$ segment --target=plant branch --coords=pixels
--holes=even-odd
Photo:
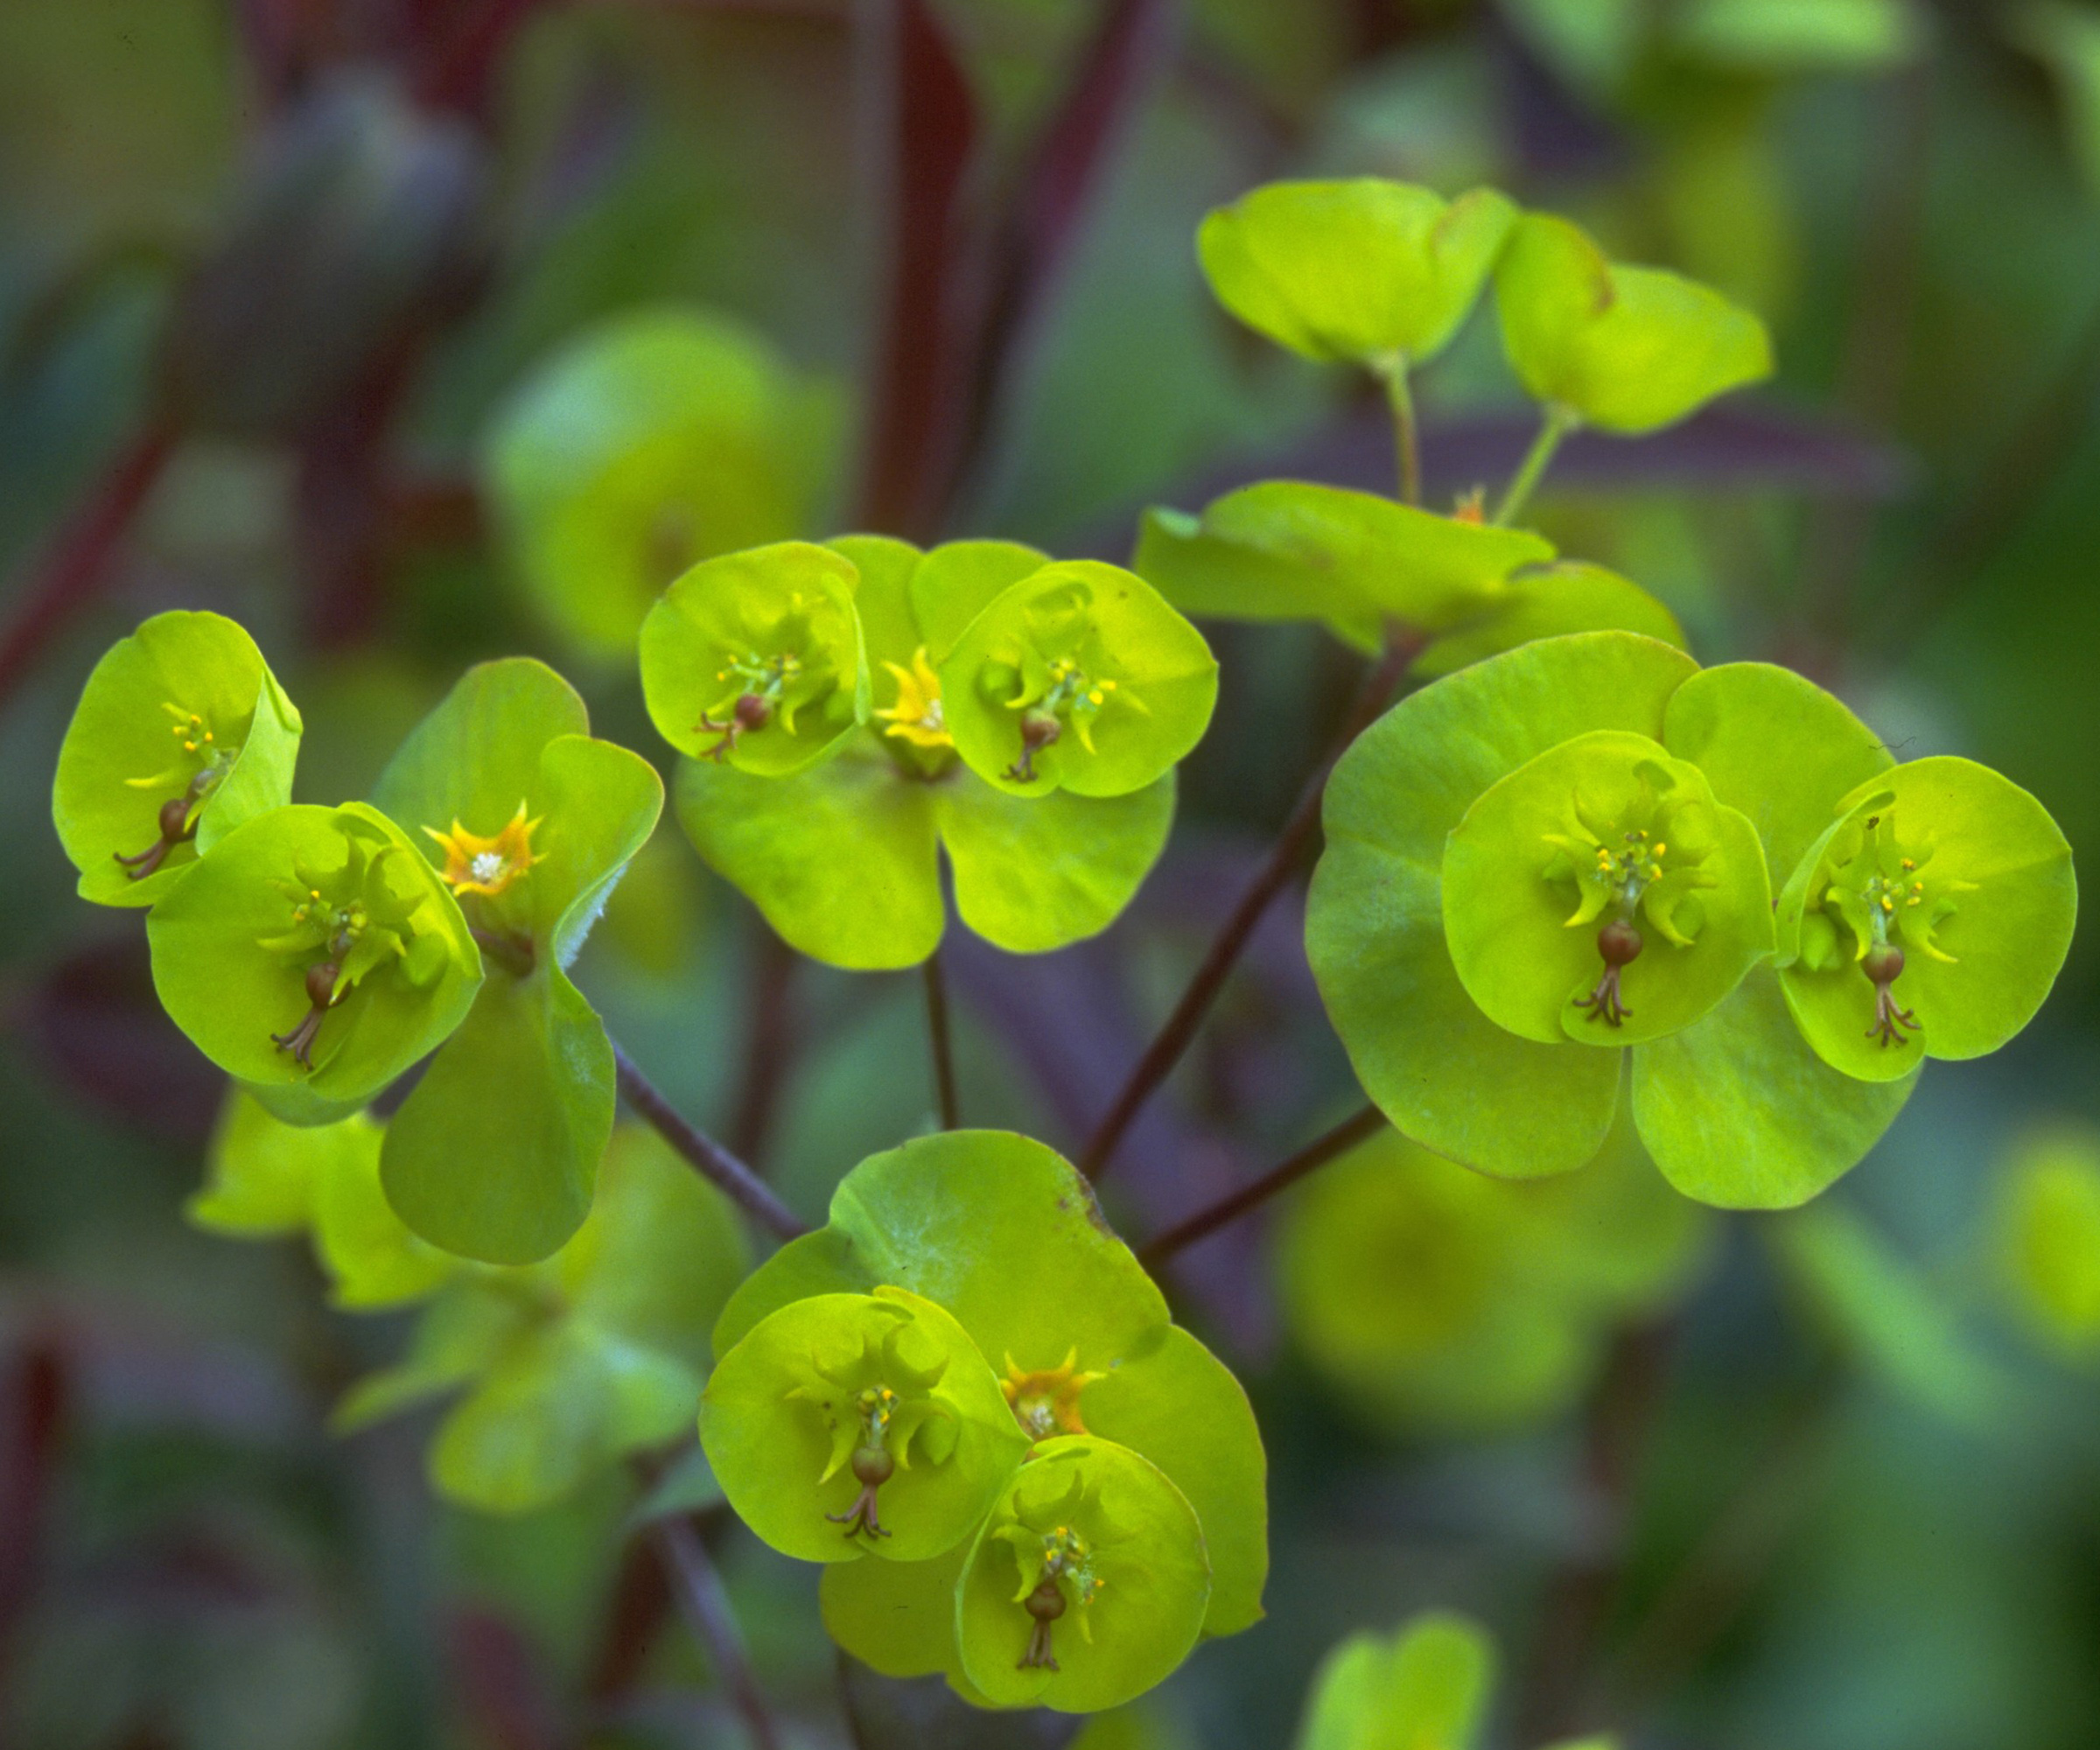
[[[928,1034],[941,1126],[944,1130],[960,1129],[959,1105],[953,1055],[946,979],[937,948],[922,964],[927,1005]]]
[[[1562,442],[1574,426],[1574,417],[1561,408],[1548,406],[1538,433],[1508,486],[1491,520],[1497,526],[1508,525],[1526,507]]]
[[[1153,1238],[1138,1250],[1138,1259],[1150,1270],[1232,1222],[1382,1128],[1387,1121],[1376,1106],[1368,1105],[1293,1154],[1263,1176]]]
[[[1097,1180],[1107,1168],[1117,1145],[1149,1098],[1181,1060],[1263,915],[1287,883],[1317,825],[1326,784],[1334,766],[1361,732],[1383,710],[1423,641],[1418,635],[1390,630],[1385,652],[1363,684],[1338,735],[1305,785],[1269,856],[1212,942],[1177,1005],[1138,1061],[1118,1096],[1096,1129],[1081,1158],[1081,1172]]]
[[[92,603],[107,585],[113,554],[164,470],[178,435],[172,424],[162,419],[148,425],[116,456],[93,494],[60,534],[40,574],[31,578],[16,595],[13,611],[0,634],[0,700],[4,700],[69,618]]]
[[[746,975],[746,1009],[740,1031],[746,1047],[738,1097],[727,1132],[729,1149],[742,1158],[763,1162],[796,1042],[791,998],[798,956],[769,927],[759,922]]]
[[[686,1518],[672,1517],[658,1525],[654,1536],[682,1614],[704,1647],[758,1750],[779,1750],[782,1740],[751,1666],[744,1642],[721,1579],[696,1530]]]
[[[1420,505],[1422,493],[1418,426],[1404,355],[1396,355],[1377,372],[1385,389],[1394,426],[1400,494],[1403,501],[1411,506]]]
[[[689,1123],[647,1079],[616,1040],[612,1045],[620,1092],[632,1110],[704,1176],[746,1212],[780,1239],[794,1239],[809,1229],[743,1161]]]

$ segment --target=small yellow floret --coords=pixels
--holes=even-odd
[[[527,803],[522,800],[512,820],[494,836],[484,836],[466,831],[456,816],[449,833],[426,827],[423,830],[445,850],[446,863],[441,876],[456,894],[476,893],[495,898],[525,876],[532,866],[545,858],[533,854],[530,835],[542,822],[540,818],[527,820]]]
[[[909,668],[888,661],[884,664],[898,680],[898,698],[892,706],[878,710],[872,714],[888,724],[884,734],[926,749],[953,747],[953,739],[945,726],[939,679],[928,659],[927,648],[922,645],[914,653]]]

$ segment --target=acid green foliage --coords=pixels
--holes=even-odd
[[[505,536],[532,601],[547,621],[583,651],[611,660],[626,655],[650,606],[667,584],[700,559],[795,536],[806,525],[822,483],[836,422],[832,396],[799,380],[761,338],[731,320],[699,311],[661,310],[625,316],[584,333],[544,366],[505,409],[488,439],[483,471]]]
[[[1894,771],[1880,744],[1838,701],[1783,669],[1743,663],[1701,672],[1678,650],[1624,633],[1597,633],[1539,641],[1446,677],[1402,703],[1354,745],[1326,790],[1327,840],[1308,906],[1307,948],[1329,1010],[1368,1090],[1404,1134],[1473,1166],[1510,1177],[1564,1172],[1597,1152],[1629,1087],[1642,1142],[1686,1194],[1728,1207],[1785,1207],[1810,1197],[1862,1157],[1907,1098],[1921,1054],[1911,1021],[1872,1039],[1878,988],[1855,960],[1809,965],[1807,915],[1860,910],[1846,895],[1869,892],[1851,822],[1880,796],[1906,798],[1947,882],[1992,883],[2005,909],[1975,928],[1976,956],[1953,976],[1881,959],[1899,1009],[1916,988],[1945,1003],[1938,1055],[1992,1049],[2029,1019],[2062,962],[2076,901],[2067,850],[2038,804],[2003,780],[1962,761],[1927,760]],[[1770,925],[1772,869],[1794,873]]]
[[[333,809],[294,804],[256,816],[228,834],[152,908],[146,923],[156,990],[169,1014],[206,1056],[291,1123],[327,1123],[354,1112],[451,1034],[465,1018],[483,978],[482,958],[452,893],[398,826],[371,807],[352,802]]]
[[[430,1065],[388,1128],[382,1168],[388,1196],[416,1233],[449,1251],[493,1263],[525,1264],[547,1256],[573,1234],[591,1207],[593,1172],[612,1130],[615,1101],[613,1054],[601,1022],[564,971],[623,871],[654,830],[663,802],[661,780],[639,755],[588,734],[588,713],[574,690],[544,665],[522,657],[476,666],[407,738],[378,782],[376,803],[410,832],[484,945],[486,976],[471,1012]]]
[[[1096,561],[1048,564],[1009,585],[981,607],[938,662],[947,729],[962,761],[981,778],[1006,794],[1035,797],[1063,790],[1088,798],[1116,798],[1144,790],[1167,774],[1202,737],[1216,703],[1218,667],[1201,635],[1139,576]]]
[[[1913,1054],[1957,1060],[1992,1053],[2027,1026],[2048,992],[2068,950],[2077,908],[2069,844],[2037,800],[1996,773],[1966,760],[1942,756],[1910,762],[1872,778],[1843,800],[1838,816],[1789,879],[1781,906],[1782,990],[1808,1040],[1828,1064],[1863,1081],[1890,1080],[1908,1073]]]
[[[1583,424],[1620,435],[1638,435],[1670,424],[1719,395],[1770,374],[1770,340],[1758,318],[1711,290],[1670,272],[1613,263],[1579,228],[1551,215],[1527,214],[1515,227],[1496,270],[1496,298],[1505,351],[1526,389],[1558,422]]]
[[[113,906],[149,906],[164,896],[206,850],[241,824],[289,801],[303,723],[247,632],[217,613],[177,611],[153,616],[103,655],[84,689],[59,752],[52,809],[60,841],[79,872],[80,897]]]
[[[1410,1620],[1390,1636],[1360,1632],[1330,1651],[1315,1674],[1297,1744],[1298,1750],[1469,1750],[1484,1725],[1495,1677],[1495,1649],[1485,1632],[1469,1619],[1450,1613],[1425,1613]]]
[[[942,670],[935,666],[987,603],[1050,563],[1037,550],[1009,542],[955,542],[928,553],[888,538],[847,536],[828,544],[850,565],[873,691],[871,718],[829,758],[788,777],[760,777],[707,758],[682,760],[675,788],[677,817],[704,861],[745,892],[783,939],[809,956],[858,970],[916,965],[935,949],[946,928],[939,867],[945,852],[959,915],[969,928],[1010,952],[1046,952],[1099,932],[1119,914],[1163,850],[1173,814],[1174,780],[1170,770],[1130,794],[1102,798],[1038,786],[999,788],[962,761],[948,727]]]
[[[1624,1124],[1598,1158],[1573,1173],[1536,1181],[1497,1181],[1436,1156],[1387,1130],[1326,1167],[1292,1200],[1275,1258],[1282,1306],[1295,1341],[1349,1410],[1373,1429],[1396,1433],[1424,1427],[1480,1432],[1522,1425],[1564,1408],[1592,1377],[1615,1325],[1661,1309],[1690,1288],[1704,1253],[1707,1222],[1657,1175]]]
[[[705,758],[753,775],[779,777],[803,769],[824,757],[869,714],[869,676],[852,596],[857,577],[851,564],[827,548],[790,541],[719,557],[696,565],[679,578],[649,611],[640,636],[640,679],[650,717],[665,739],[688,758]]]
[[[928,1138],[864,1161],[839,1185],[825,1228],[787,1245],[738,1289],[714,1334],[722,1368],[781,1312],[808,1301],[895,1288],[943,1307],[998,1376],[1025,1453],[1088,1437],[1087,1451],[1110,1447],[1133,1460],[1088,1460],[1081,1471],[1102,1466],[1108,1500],[1131,1490],[1138,1520],[1172,1543],[1180,1512],[1191,1516],[1205,1564],[1190,1634],[1231,1634],[1257,1621],[1266,1564],[1265,1460],[1251,1411],[1233,1376],[1171,1319],[1156,1285],[1102,1221],[1086,1182],[1054,1152],[1021,1136],[960,1130]],[[970,1699],[1008,1691],[1018,1677],[990,1684],[985,1658],[968,1645],[969,1583],[1004,1560],[1004,1589],[1012,1590],[1012,1561],[960,1543],[934,1561],[840,1562],[833,1530],[822,1594],[827,1626],[853,1656],[892,1676],[942,1672]],[[1150,1601],[1139,1618],[1108,1612],[1099,1622],[1130,1625],[1129,1641],[1089,1659],[1074,1688],[1041,1690],[1046,1704],[1086,1709],[1112,1705],[1158,1681],[1183,1657],[1179,1594]],[[1011,1598],[980,1620],[1001,1623],[1011,1671],[1026,1643],[1029,1619]],[[1054,1630],[1060,1662],[1077,1622]],[[1157,1553],[1166,1568],[1182,1562],[1179,1543]]]
[[[331,1124],[297,1127],[278,1120],[252,1097],[236,1091],[228,1098],[208,1152],[206,1184],[185,1206],[189,1220],[207,1230],[236,1238],[263,1238],[305,1232],[330,1284],[332,1304],[346,1311],[381,1310],[424,1298],[462,1268],[459,1260],[424,1242],[410,1231],[386,1199],[379,1173],[384,1129],[361,1112]]]
[[[883,1287],[870,1294],[821,1294],[794,1300],[763,1319],[720,1358],[700,1405],[701,1439],[711,1469],[734,1508],[764,1540],[788,1555],[818,1563],[852,1561],[870,1553],[895,1562],[927,1562],[956,1546],[976,1528],[1030,1444],[1009,1410],[991,1368],[956,1320],[938,1306],[899,1288]]]
[[[1202,1530],[1186,1498],[1160,1470],[1126,1447],[1094,1437],[1065,1435],[1040,1442],[984,1521],[963,1566],[956,1597],[956,1622],[962,1670],[978,1695],[996,1705],[1040,1704],[1059,1712],[1091,1712],[1123,1704],[1167,1677],[1194,1648],[1206,1620],[1212,1579]]]
[[[1315,1675],[1294,1750],[1474,1750],[1482,1739],[1493,1700],[1498,1662],[1493,1641],[1480,1624],[1454,1612],[1431,1611],[1412,1617],[1389,1635],[1359,1632],[1330,1650]],[[1556,1750],[1614,1750],[1614,1739],[1594,1737],[1558,1746]]]
[[[423,1311],[404,1361],[358,1383],[339,1408],[335,1425],[346,1432],[437,1398],[456,1398],[439,1424],[429,1453],[432,1480],[447,1497],[490,1512],[524,1512],[558,1502],[626,1454],[662,1446],[689,1425],[706,1369],[706,1331],[746,1265],[746,1248],[728,1203],[647,1130],[616,1130],[597,1175],[598,1192],[587,1221],[553,1257],[525,1268],[463,1265]]]
[[[1512,203],[1491,189],[1477,189],[1447,202],[1425,188],[1373,178],[1343,182],[1288,182],[1266,185],[1205,218],[1197,240],[1202,266],[1220,302],[1249,326],[1310,360],[1349,361],[1380,369],[1402,369],[1427,361],[1443,350],[1475,303],[1516,214]]]
[[[2100,1354],[2100,1135],[2088,1126],[2065,1124],[2023,1138],[2001,1174],[1996,1194],[1997,1269],[1999,1282],[2023,1323],[2055,1353],[2068,1360],[2086,1364]]]

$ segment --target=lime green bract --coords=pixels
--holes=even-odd
[[[167,1012],[215,1064],[251,1088],[267,1107],[294,1123],[329,1122],[354,1110],[446,1038],[463,1020],[483,976],[480,956],[453,896],[399,828],[375,809],[353,802],[334,809],[290,805],[261,816],[228,833],[148,915],[155,987]]]
[[[1246,324],[1306,358],[1387,368],[1423,363],[1441,352],[1473,307],[1516,215],[1513,204],[1493,189],[1477,189],[1447,201],[1426,188],[1375,178],[1334,182],[1284,182],[1267,185],[1207,215],[1198,235],[1202,266],[1220,302]]]
[[[148,906],[164,896],[202,853],[242,822],[290,801],[302,721],[244,629],[216,613],[177,611],[154,616],[105,654],[88,679],[60,751],[53,788],[52,815],[62,844],[79,872],[80,897],[106,905]]]

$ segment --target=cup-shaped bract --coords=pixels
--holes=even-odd
[[[656,824],[663,788],[654,769],[634,752],[592,737],[583,700],[546,665],[522,657],[474,666],[405,740],[379,781],[375,800],[407,829],[489,949],[486,979],[466,1022],[438,1056],[388,1128],[383,1166],[388,1194],[408,1222],[429,1242],[484,1262],[518,1264],[545,1257],[570,1237],[589,1210],[595,1172],[612,1131],[615,1101],[613,1054],[601,1022],[564,971],[613,886]]]
[[[150,906],[165,895],[203,852],[243,822],[289,802],[302,721],[243,627],[214,612],[176,611],[153,616],[103,655],[88,679],[60,750],[53,788],[53,818],[61,843],[80,872],[78,891],[84,899],[115,906]]]
[[[1205,1620],[1212,1579],[1202,1530],[1189,1502],[1162,1472],[1131,1451],[1106,1439],[1068,1435],[1046,1441],[1013,1476],[977,1535],[956,1588],[956,1624],[962,1670],[978,1694],[997,1706],[1040,1704],[1062,1712],[1094,1712],[1127,1703],[1171,1675],[1192,1650]]]
[[[2068,952],[2076,920],[2076,887],[2069,844],[2040,802],[1998,773],[1964,759],[1943,755],[1907,763],[1869,780],[1840,803],[1838,817],[1806,856],[1781,897],[1782,982],[1788,1004],[1814,1050],[1830,1066],[1864,1082],[1895,1081],[1909,1074],[1920,1056],[1963,1060],[1995,1051],[2027,1026],[2048,993]]]
[[[834,550],[806,542],[787,542],[706,560],[682,575],[649,612],[640,634],[640,672],[646,704],[660,734],[682,753],[762,776],[780,776],[803,769],[823,757],[869,715],[870,680],[853,598],[858,574],[851,562]]]
[[[1090,560],[1046,565],[1001,592],[973,619],[938,667],[947,728],[962,759],[981,779],[1010,794],[1035,796],[1063,789],[1085,797],[1116,797],[1144,789],[1172,770],[1200,740],[1216,702],[1218,666],[1201,634],[1141,578],[1117,567]]]
[[[1443,918],[1452,961],[1466,991],[1497,1024],[1526,1039],[1624,1046],[1687,1027],[1719,1003],[1774,946],[1771,886],[1756,829],[1740,813],[1718,803],[1700,771],[1645,735],[1599,730],[1544,752],[1482,792],[1448,836],[1442,865]]]
[[[720,315],[696,309],[656,309],[622,316],[584,332],[534,373],[501,413],[487,440],[484,470],[501,527],[528,592],[547,622],[584,651],[610,659],[626,654],[657,594],[696,561],[795,536],[805,523],[833,449],[833,396],[800,379],[761,336]]]
[[[1014,1420],[1032,1439],[1088,1432],[1127,1446],[1160,1467],[1193,1504],[1202,1523],[1215,1577],[1205,1630],[1214,1636],[1236,1633],[1260,1620],[1267,1564],[1266,1459],[1250,1405],[1234,1375],[1194,1337],[1171,1322],[1164,1298],[1124,1242],[1106,1228],[1086,1181],[1054,1152],[1028,1138],[997,1131],[952,1131],[917,1140],[863,1161],[837,1186],[825,1228],[786,1245],[738,1290],[714,1335],[722,1354],[771,1311],[806,1294],[859,1292],[890,1283],[941,1300],[996,1368]],[[848,1651],[878,1662],[889,1614],[909,1604],[911,1585],[834,1570],[826,1577],[827,1619]],[[952,1641],[937,1636],[932,1648],[916,1642],[920,1670],[954,1670]],[[851,1606],[832,1592],[852,1586]]]
[[[371,807],[352,802],[335,808],[293,804],[261,816],[230,831],[149,914],[147,928],[156,990],[171,1017],[214,1063],[248,1086],[271,1111],[292,1123],[329,1123],[360,1107],[451,1034],[466,1016],[482,978],[481,957],[456,900],[399,827]]]
[[[1409,1620],[1390,1636],[1359,1632],[1330,1651],[1315,1674],[1295,1750],[1472,1750],[1486,1724],[1494,1685],[1496,1658],[1493,1641],[1477,1622],[1454,1613],[1425,1612]]]
[[[1493,189],[1477,188],[1449,200],[1422,186],[1369,178],[1348,180],[1281,182],[1264,186],[1206,216],[1198,234],[1198,253],[1219,301],[1250,326],[1307,358],[1400,369],[1432,359],[1445,347],[1473,307],[1517,214],[1514,204]]]
[[[932,1560],[970,1536],[1029,1448],[988,1363],[957,1321],[940,1306],[898,1287],[881,1286],[870,1294],[824,1293],[797,1299],[766,1317],[721,1357],[701,1401],[702,1447],[731,1504],[761,1539],[791,1557],[822,1563],[850,1562],[870,1553],[904,1564]]]
[[[809,956],[855,970],[914,966],[935,949],[946,928],[940,864],[945,849],[957,914],[970,928],[1009,953],[1049,952],[1105,928],[1124,907],[1163,850],[1175,806],[1172,773],[1128,795],[1014,794],[993,787],[959,762],[948,726],[940,675],[934,664],[989,598],[1048,562],[1033,550],[1005,542],[962,541],[925,552],[889,538],[851,535],[828,542],[857,569],[856,607],[861,620],[874,694],[871,721],[832,758],[785,779],[757,778],[704,759],[681,761],[675,800],[679,820],[704,861],[747,895],[786,942]]]
[[[1723,393],[1767,377],[1773,368],[1769,339],[1759,318],[1707,287],[1666,270],[1614,264],[1580,228],[1559,218],[1529,213],[1516,223],[1495,270],[1496,297],[1505,352],[1527,391],[1556,415],[1621,435],[1638,435],[1670,424]]]

